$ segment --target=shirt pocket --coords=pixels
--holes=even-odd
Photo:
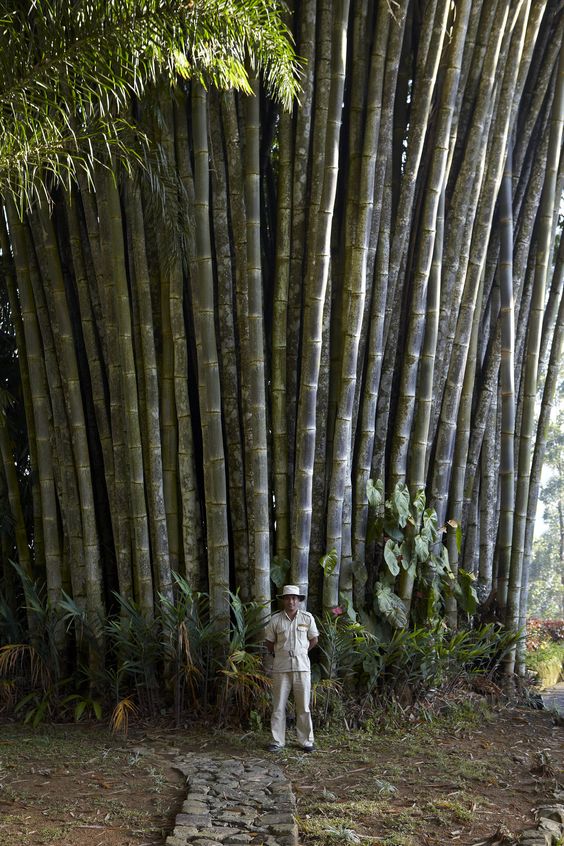
[[[303,646],[307,645],[309,641],[308,634],[309,628],[309,624],[299,624],[297,627],[297,635],[299,644]]]

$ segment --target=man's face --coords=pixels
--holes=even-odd
[[[289,618],[293,618],[296,614],[299,608],[299,600],[298,596],[292,595],[287,595],[282,598],[284,609]]]

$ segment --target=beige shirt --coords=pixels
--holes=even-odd
[[[266,627],[265,634],[265,640],[274,643],[274,652],[273,673],[298,671],[302,672],[310,672],[310,663],[308,655],[309,641],[320,636],[314,618],[309,612],[298,610],[293,620],[289,618],[285,611],[278,612],[273,615]]]

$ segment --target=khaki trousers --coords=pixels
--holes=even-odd
[[[286,708],[290,692],[293,693],[296,712],[296,728],[297,740],[300,745],[313,745],[314,739],[312,720],[310,710],[311,679],[310,672],[305,671],[301,672],[289,672],[273,673],[272,680],[272,690],[273,708],[271,718],[271,730],[273,739],[276,744],[283,747],[285,743],[286,717]]]

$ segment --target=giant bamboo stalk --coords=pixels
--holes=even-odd
[[[485,169],[485,147],[496,114],[495,105],[500,95],[497,79],[507,57],[509,38],[507,30],[507,20],[510,4],[507,0],[485,5],[481,28],[485,28],[486,48],[476,101],[472,108],[473,117],[467,132],[464,156],[452,178],[456,180],[452,188],[452,199],[445,239],[444,274],[436,356],[438,360],[448,360],[451,353],[455,327],[464,288],[463,283],[467,271],[471,241]],[[434,393],[436,398],[430,429],[430,440],[435,439],[446,375],[443,367],[434,372]]]
[[[405,261],[414,209],[415,191],[431,114],[431,107],[439,70],[442,47],[446,30],[446,25],[450,11],[450,3],[442,1],[429,7],[429,14],[425,16],[420,39],[420,49],[417,59],[415,85],[407,143],[406,166],[402,181],[400,195],[397,205],[390,258],[390,278],[386,312],[385,341],[388,335],[391,318],[396,302],[396,290],[401,271]],[[395,15],[401,45],[403,38],[407,5],[402,5],[400,14]]]
[[[60,259],[56,246],[55,229],[46,209],[42,207],[35,212],[39,219],[39,235],[36,245],[41,263],[41,273],[47,293],[47,299],[65,400],[79,500],[82,554],[84,562],[84,571],[87,617],[92,632],[99,634],[99,622],[103,615],[102,586],[99,535],[97,527],[89,449],[88,445],[78,363],[76,357],[74,331]]]
[[[331,44],[330,25],[330,14],[326,0],[313,0],[300,4],[299,33],[296,38],[299,53],[304,59],[301,106],[295,109],[292,167],[292,190],[291,251],[288,286],[287,382],[286,388],[288,432],[289,516],[289,535],[291,531],[296,440],[296,421],[298,397],[300,340],[303,316],[303,280],[306,263],[306,246],[308,241],[311,249],[312,240],[306,237],[308,208],[308,196],[311,191],[310,180],[315,185],[316,180],[309,172],[313,158],[313,168],[317,168],[324,143],[327,105],[330,87],[329,77]],[[316,23],[319,18],[319,45],[316,44]],[[313,132],[313,117],[315,107],[315,132]],[[310,194],[309,204],[314,200]],[[288,557],[291,558],[291,543]]]
[[[291,115],[283,112],[280,119],[279,142],[280,150],[278,184],[277,220],[272,333],[271,415],[272,419],[272,479],[275,523],[274,542],[275,554],[285,560],[290,560],[290,533],[289,490],[290,486],[287,401],[288,397],[287,385],[288,379],[288,320],[291,249],[292,193],[292,164],[293,152]]]
[[[42,526],[45,557],[45,575],[49,600],[54,605],[61,597],[63,579],[62,568],[62,554],[57,511],[57,501],[49,421],[52,417],[51,404],[47,383],[43,349],[32,290],[29,265],[26,259],[29,247],[24,225],[21,221],[13,204],[8,203],[6,207],[10,237],[18,283],[18,291],[24,335],[32,401],[37,455],[37,471],[39,480]]]
[[[556,201],[556,185],[561,149],[564,120],[564,56],[561,50],[558,68],[558,78],[553,102],[546,172],[539,212],[537,245],[534,287],[527,341],[524,380],[524,399],[523,414],[519,440],[519,455],[514,527],[509,580],[506,591],[502,581],[500,602],[503,608],[507,605],[505,623],[514,630],[518,627],[525,535],[533,446],[532,442],[534,429],[539,357],[547,275],[551,256],[554,209]],[[512,674],[514,667],[514,654],[513,659],[507,662],[506,671]]]
[[[205,581],[202,544],[202,517],[196,479],[193,422],[188,385],[192,377],[188,364],[188,336],[184,315],[184,305],[187,298],[181,267],[171,277],[170,302],[171,331],[173,336],[174,354],[174,382],[178,437],[178,466],[182,521],[182,542],[184,553],[184,570],[188,583],[194,588],[202,588]],[[187,99],[183,93],[177,92],[175,100],[175,146],[180,198],[181,254],[189,268],[191,275],[197,275],[196,260],[194,205],[194,184],[189,147],[187,117]]]
[[[206,94],[201,84],[195,84],[193,93],[195,210],[197,279],[192,279],[192,293],[195,314],[198,376],[203,455],[210,609],[219,630],[227,635],[229,618],[228,592],[229,584],[229,556],[226,477],[222,425],[221,393],[214,313],[215,303],[209,216],[209,154],[207,128]]]
[[[534,527],[541,481],[541,474],[551,415],[553,409],[558,380],[561,372],[562,353],[564,346],[564,298],[563,294],[564,272],[562,240],[561,240],[558,260],[555,270],[556,287],[560,292],[560,301],[546,377],[544,385],[531,470],[525,542],[518,625],[519,629],[524,631],[526,622],[528,593],[528,580],[534,533]],[[517,645],[515,663],[515,672],[522,677],[526,671],[525,638],[521,637]],[[561,548],[561,561],[564,560]]]
[[[433,381],[439,324],[440,284],[442,269],[442,257],[444,241],[444,221],[445,187],[443,187],[437,214],[433,261],[430,271],[426,305],[425,328],[417,386],[416,403],[411,438],[407,478],[407,483],[412,495],[425,488],[425,484],[427,472],[429,428],[434,399],[433,390]]]
[[[153,130],[160,150],[164,152],[165,180],[172,185],[166,190],[165,199],[167,211],[164,229],[154,245],[156,268],[152,271],[156,281],[155,299],[159,299],[159,309],[154,311],[155,334],[160,340],[160,348],[158,356],[158,371],[160,436],[162,461],[162,483],[166,524],[166,531],[170,572],[180,572],[184,567],[184,556],[181,525],[181,497],[179,493],[179,443],[178,416],[175,389],[175,336],[173,330],[174,312],[178,305],[176,287],[182,280],[182,266],[179,231],[181,225],[179,203],[178,171],[180,167],[175,155],[174,96],[164,88],[159,90],[159,112],[153,125],[162,125],[164,131]],[[149,245],[151,229],[158,225],[156,215],[145,215],[143,221],[146,232],[146,241]],[[150,193],[146,187],[143,193],[144,207],[150,206]]]
[[[246,369],[240,366],[242,361],[249,361],[249,289],[247,255],[247,216],[244,192],[244,164],[241,139],[244,129],[233,94],[227,93],[221,97],[224,134],[228,167],[229,199],[231,220],[232,246],[234,255],[235,281],[236,334],[239,347],[238,361],[240,380],[240,403],[241,435],[243,442],[242,466],[244,493],[244,512],[241,516],[247,535],[242,554],[237,562],[239,574],[238,583],[252,585],[253,577],[250,571],[250,559],[253,553],[253,534],[249,504],[253,498],[252,479],[252,426],[249,414],[249,381]]]
[[[390,487],[393,488],[398,481],[404,481],[407,467],[407,457],[414,412],[417,377],[425,330],[427,290],[434,254],[437,220],[440,202],[446,179],[449,154],[449,144],[458,93],[464,46],[471,3],[462,3],[457,12],[457,19],[453,37],[450,46],[448,64],[442,91],[436,130],[434,134],[432,159],[425,185],[423,208],[419,224],[420,232],[414,274],[410,294],[409,320],[403,353],[398,405],[396,411],[390,461]]]
[[[500,257],[501,333],[500,389],[501,403],[500,488],[500,520],[497,546],[498,550],[498,585],[507,580],[510,565],[515,501],[515,476],[514,453],[515,418],[515,383],[514,378],[515,362],[514,358],[515,334],[514,311],[513,260],[513,222],[512,157],[510,144],[508,151],[500,199],[501,252]]]
[[[311,531],[312,488],[315,447],[317,391],[322,341],[323,311],[329,271],[331,229],[336,193],[342,106],[345,71],[347,28],[349,0],[337,0],[334,27],[333,68],[325,154],[325,170],[312,267],[306,281],[304,325],[297,434],[296,471],[294,490],[293,534],[292,551],[292,573],[296,584],[307,594],[309,540]]]
[[[457,577],[459,569],[459,554],[457,530],[462,523],[464,486],[467,452],[470,433],[472,401],[476,373],[478,340],[480,326],[479,312],[475,312],[459,406],[449,497],[449,520],[447,526],[447,547],[449,554],[449,562],[453,576]],[[457,604],[454,596],[448,596],[446,603],[446,615],[448,623],[454,630],[457,626]],[[483,277],[482,275],[477,300],[481,299],[483,288]]]
[[[440,523],[444,522],[447,508],[448,490],[458,408],[462,383],[460,377],[465,368],[477,293],[486,258],[487,233],[490,231],[494,208],[502,175],[508,135],[514,116],[514,96],[519,63],[522,52],[528,5],[524,3],[519,12],[517,24],[512,31],[512,37],[507,54],[506,71],[501,88],[499,116],[491,137],[492,148],[489,156],[472,236],[468,265],[456,327],[445,391],[443,398],[431,492]]]
[[[113,274],[112,263],[119,260],[119,248],[113,244],[114,233],[110,223],[110,192],[108,184],[109,175],[101,170],[98,174],[95,193],[91,195],[82,192],[87,223],[89,243],[92,250],[100,303],[100,308],[97,314],[97,325],[106,366],[111,437],[114,454],[114,467],[122,469],[115,476],[114,496],[115,501],[114,542],[119,591],[124,596],[139,596],[139,592],[134,589],[134,571],[131,535],[130,487],[130,471],[126,436],[124,388],[118,337],[118,327],[113,285]],[[121,220],[118,231],[121,236]]]
[[[253,543],[254,565],[253,594],[256,601],[266,603],[270,601],[270,551],[269,482],[267,448],[267,415],[264,361],[265,355],[263,320],[260,202],[259,82],[254,76],[251,81],[254,96],[246,99],[245,173],[245,195],[247,214],[247,254],[249,297],[248,301],[249,349],[248,369],[249,383],[249,409],[252,430],[253,522]]]
[[[241,428],[240,387],[234,307],[234,277],[229,225],[228,186],[220,118],[219,102],[211,93],[210,98],[210,136],[214,166],[212,170],[212,200],[215,250],[218,285],[218,297],[217,306],[219,323],[222,399],[225,433],[225,442],[228,480],[230,520],[233,539],[233,551],[236,585],[243,600],[248,601],[253,594],[249,570],[248,549],[247,502],[245,490],[243,444]]]
[[[138,378],[132,331],[131,303],[127,277],[125,248],[122,233],[123,222],[118,189],[110,175],[104,175],[102,184],[96,186],[105,207],[100,217],[102,232],[109,252],[111,279],[105,278],[107,307],[114,310],[116,331],[118,371],[113,377],[119,379],[120,393],[123,398],[123,409],[115,409],[115,415],[123,414],[127,462],[128,504],[126,512],[130,514],[131,543],[135,592],[143,613],[149,616],[153,613],[155,590],[152,573],[148,515],[145,494],[145,472],[143,457],[138,390]],[[112,395],[112,402],[117,402],[117,397]],[[127,542],[123,536],[121,542]],[[118,386],[114,384],[114,391]]]
[[[332,466],[327,509],[327,550],[336,549],[337,564],[332,574],[324,580],[323,605],[327,610],[339,604],[339,579],[342,550],[343,510],[345,502],[345,491],[350,478],[353,435],[353,412],[357,374],[359,367],[358,355],[366,295],[367,256],[371,231],[375,189],[375,175],[380,125],[380,108],[384,78],[381,58],[383,50],[381,43],[376,37],[372,53],[367,98],[366,117],[359,174],[359,186],[357,203],[358,218],[355,222],[354,242],[351,246],[350,267],[345,266],[346,292],[345,301],[348,305],[344,323],[343,350],[333,448]],[[347,599],[352,604],[352,592]]]
[[[14,533],[19,565],[27,578],[32,582],[33,578],[32,566],[30,549],[24,517],[13,453],[13,444],[8,431],[6,409],[0,409],[0,453],[7,490],[10,508],[14,524]],[[28,624],[31,628],[31,620],[29,616],[30,609],[28,609]]]
[[[485,604],[489,599],[492,593],[494,578],[493,566],[494,562],[495,538],[497,534],[498,527],[496,518],[499,513],[498,507],[492,509],[492,503],[497,503],[499,495],[498,491],[499,485],[498,469],[500,458],[499,454],[500,432],[498,438],[498,419],[500,431],[500,415],[498,411],[498,398],[496,394],[493,398],[490,408],[489,425],[487,429],[481,456],[481,476],[482,482],[480,496],[480,559],[477,589],[478,598],[481,604]]]
[[[132,289],[134,293],[134,315],[138,325],[140,362],[138,382],[142,385],[139,391],[143,402],[139,412],[145,426],[143,442],[147,447],[144,452],[145,483],[155,590],[167,600],[172,600],[172,579],[168,537],[168,523],[165,503],[159,392],[153,322],[153,316],[145,242],[144,223],[140,189],[130,182],[127,187],[128,212]]]

